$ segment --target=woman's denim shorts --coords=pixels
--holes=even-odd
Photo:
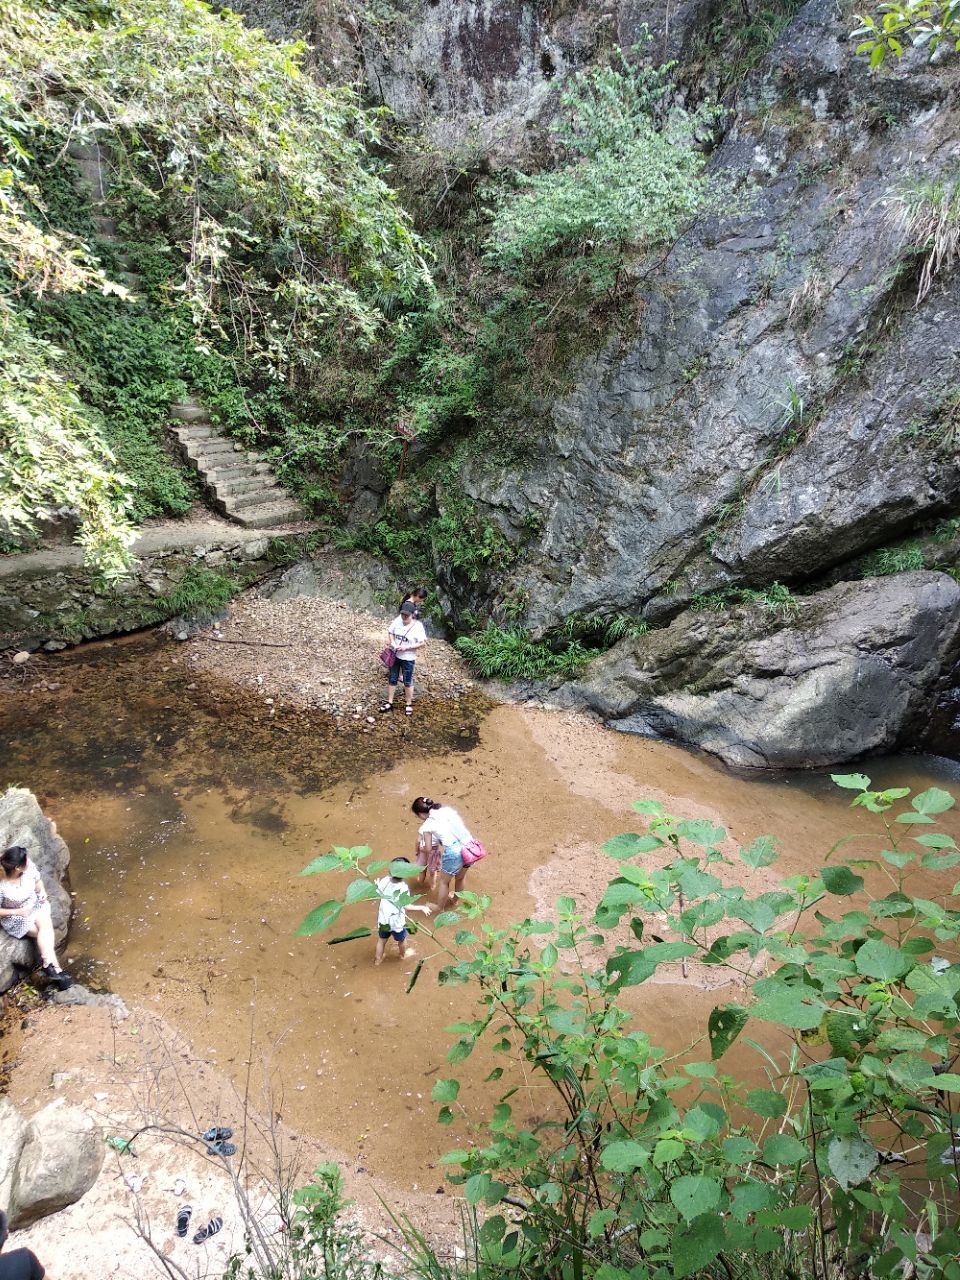
[[[442,855],[441,862],[441,870],[445,875],[452,876],[457,875],[464,867],[462,856],[460,852],[445,848]]]
[[[391,686],[396,686],[401,675],[403,684],[409,687],[413,682],[413,678],[415,659],[405,659],[397,658],[389,672],[389,682]]]

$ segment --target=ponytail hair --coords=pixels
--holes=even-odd
[[[441,804],[427,797],[417,797],[411,805],[412,812],[419,817],[424,818],[428,816],[431,811],[441,808]]]

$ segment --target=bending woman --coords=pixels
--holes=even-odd
[[[456,810],[426,797],[417,797],[411,807],[414,814],[422,820],[419,830],[418,861],[426,854],[428,867],[431,848],[434,843],[440,846],[440,886],[438,896],[438,909],[443,910],[453,888],[453,897],[461,890],[468,867],[463,863],[462,848],[474,839]]]
[[[61,968],[56,955],[54,932],[49,901],[38,869],[28,856],[25,848],[13,845],[0,856],[0,926],[11,936],[18,939],[29,937],[36,939],[41,959],[42,971],[54,986],[62,990],[72,985],[72,979]]]

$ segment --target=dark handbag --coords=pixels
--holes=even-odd
[[[388,645],[381,650],[379,656],[379,660],[387,670],[391,670],[397,660],[396,650],[392,646]]]

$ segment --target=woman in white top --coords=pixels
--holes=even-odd
[[[398,682],[402,676],[405,691],[405,714],[412,715],[414,669],[416,653],[426,642],[426,633],[423,624],[416,619],[416,607],[412,600],[405,600],[400,607],[400,613],[391,623],[388,630],[388,641],[396,653],[396,658],[389,672],[389,688],[387,699],[380,708],[382,712],[391,712]]]
[[[454,898],[462,887],[467,868],[463,861],[462,848],[474,839],[456,810],[426,797],[418,797],[411,806],[414,814],[422,820],[419,830],[418,849],[418,859],[427,868],[429,864],[431,851],[434,844],[440,845],[440,884],[438,896],[438,909],[442,911],[450,895],[452,885]]]
[[[42,971],[54,986],[62,990],[72,985],[72,979],[61,970],[56,954],[54,932],[49,901],[38,869],[28,856],[25,848],[13,845],[0,856],[0,926],[14,938],[32,937],[36,939],[42,964]]]

